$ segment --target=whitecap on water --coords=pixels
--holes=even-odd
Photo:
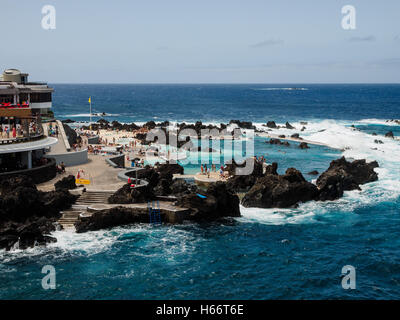
[[[378,181],[362,185],[360,190],[346,191],[344,197],[335,201],[319,202],[314,201],[302,204],[297,209],[279,209],[241,208],[242,218],[238,219],[242,221],[272,224],[303,223],[318,222],[317,216],[325,217],[331,214],[350,213],[359,207],[373,205],[386,201],[392,201],[398,199],[400,195],[400,142],[389,138],[380,137],[384,144],[374,144],[375,137],[351,127],[352,124],[363,123],[367,120],[355,121],[348,121],[324,120],[322,121],[308,121],[305,130],[300,134],[303,138],[328,145],[334,148],[343,149],[342,155],[349,159],[365,159],[369,161],[377,161],[380,167],[375,169],[379,177]],[[291,134],[295,130],[283,129],[276,129],[271,131],[276,134]],[[299,122],[291,123],[297,128],[303,127]],[[378,123],[373,118],[370,123]],[[258,123],[257,128],[263,128]]]

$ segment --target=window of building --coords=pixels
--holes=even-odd
[[[31,93],[30,96],[30,102],[33,103],[47,102],[51,102],[52,100],[51,93],[49,92],[45,92],[47,93]]]
[[[12,95],[0,95],[0,103],[12,103],[10,104],[14,103],[14,96]]]

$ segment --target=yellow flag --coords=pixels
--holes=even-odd
[[[89,97],[88,102],[91,103],[91,97]]]

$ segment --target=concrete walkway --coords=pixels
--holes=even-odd
[[[62,137],[60,133],[57,137],[58,142],[54,145],[51,147],[51,151],[48,153],[49,155],[54,154],[66,153],[67,151],[67,150]],[[44,123],[43,122],[42,127],[43,125],[44,135],[48,136],[49,123]],[[56,122],[51,122],[52,126],[56,126]]]
[[[123,171],[124,169],[113,168],[105,162],[106,157],[100,155],[96,155],[88,154],[89,161],[87,163],[75,166],[66,167],[66,172],[62,174],[58,174],[56,178],[42,184],[37,185],[38,189],[43,191],[47,191],[54,190],[54,183],[66,176],[71,175],[77,176],[78,170],[83,170],[86,176],[84,178],[90,179],[91,183],[88,185],[86,185],[87,190],[100,190],[115,191],[124,185],[123,181],[119,180],[117,176],[119,171]]]

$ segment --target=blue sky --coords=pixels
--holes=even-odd
[[[2,39],[0,58],[0,68],[18,68],[31,74],[31,80],[68,83],[307,83],[400,82],[400,1],[396,0],[331,0],[327,1],[315,0],[213,0],[141,0],[121,1],[33,0],[2,0],[0,4]],[[349,3],[357,9],[357,30],[342,30],[341,25],[342,16],[341,8]],[[56,7],[56,30],[45,30],[41,28],[42,8],[46,3]]]

